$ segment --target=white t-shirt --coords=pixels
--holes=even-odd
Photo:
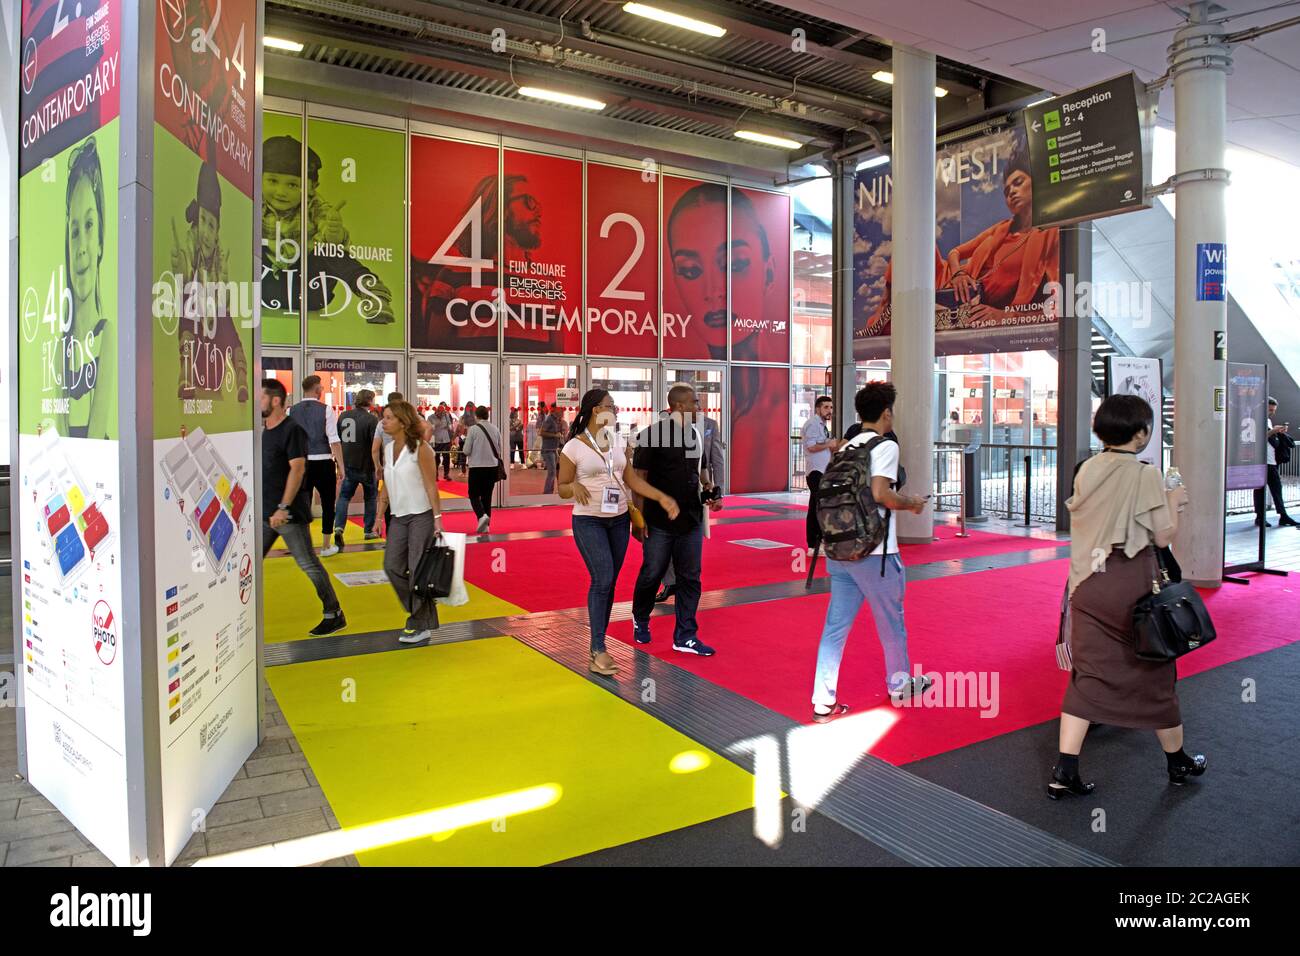
[[[1266,444],[1267,454],[1266,463],[1273,466],[1277,466],[1276,453],[1273,444],[1266,439]],[[1267,427],[1270,434],[1274,426],[1273,419],[1267,419]]]
[[[384,480],[388,495],[391,513],[395,517],[424,513],[432,510],[424,485],[422,473],[418,462],[419,445],[414,453],[406,447],[405,442],[390,441],[384,450],[385,461]]]
[[[899,460],[899,444],[889,439],[879,443],[871,453],[871,473],[873,478],[879,476],[888,478],[892,483],[897,479]],[[887,539],[870,554],[877,555],[899,553],[896,515],[887,515],[888,509],[880,505],[879,512],[882,518],[889,517]],[[877,436],[876,432],[865,429],[847,443],[846,448],[864,445]]]
[[[627,461],[622,439],[611,432],[612,444],[607,452],[601,453],[591,442],[589,433],[585,431],[581,434],[570,440],[561,448],[561,453],[576,465],[576,481],[584,486],[590,497],[588,504],[582,505],[575,502],[572,514],[608,518],[624,514],[627,510],[627,493],[622,484],[622,478]],[[605,488],[616,489],[619,493],[617,511],[603,511]]]

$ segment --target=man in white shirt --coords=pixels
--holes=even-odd
[[[1300,526],[1300,522],[1290,517],[1286,510],[1275,447],[1272,441],[1274,435],[1286,435],[1289,430],[1289,422],[1275,427],[1273,419],[1278,409],[1278,404],[1275,398],[1269,397],[1266,441],[1267,487],[1279,516],[1279,527]],[[1256,525],[1269,526],[1266,520],[1266,501],[1264,488],[1259,488],[1254,490],[1254,500],[1256,516]]]
[[[885,657],[887,689],[895,705],[921,693],[932,683],[927,677],[911,677],[903,612],[905,575],[897,541],[896,522],[889,520],[887,534],[871,555],[858,561],[826,560],[831,580],[831,597],[821,639],[812,698],[815,722],[825,722],[849,711],[836,697],[839,671],[847,635],[864,602],[869,603]],[[882,517],[890,517],[888,511],[909,510],[919,514],[928,503],[925,498],[900,494],[893,488],[898,479],[899,445],[895,439],[881,439],[871,452],[871,491]],[[855,407],[864,429],[848,443],[850,447],[864,445],[892,431],[896,391],[893,383],[871,382],[855,395]]]
[[[336,494],[339,480],[343,476],[342,448],[337,428],[338,415],[335,409],[321,401],[321,377],[313,374],[302,379],[303,398],[290,409],[290,417],[305,429],[308,436],[308,451],[304,484],[309,496],[313,490],[319,494],[322,512],[322,527],[325,545],[319,554],[323,557],[337,554],[340,549],[332,540],[334,527]]]
[[[828,396],[820,396],[815,400],[813,413],[802,427],[802,439],[806,460],[805,474],[809,495],[809,505],[806,524],[806,539],[809,550],[816,548],[820,540],[820,531],[816,518],[816,494],[823,474],[830,462],[831,456],[844,444],[841,440],[830,437],[829,424],[833,416],[833,400]]]

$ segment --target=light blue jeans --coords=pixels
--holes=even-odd
[[[905,570],[898,553],[885,557],[883,577],[881,556],[869,556],[859,561],[846,562],[827,559],[826,563],[831,580],[831,597],[820,643],[812,701],[817,706],[827,707],[835,703],[839,672],[847,636],[864,602],[869,603],[884,654],[887,689],[893,690],[905,683],[910,671],[904,613]]]

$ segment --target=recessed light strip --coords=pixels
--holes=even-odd
[[[872,78],[880,82],[893,85],[894,79],[892,72],[881,70],[872,74]],[[935,98],[942,98],[948,94],[948,90],[939,86],[935,86]]]
[[[533,86],[520,86],[517,91],[520,95],[563,105],[598,111],[603,109],[607,106],[603,101]]]
[[[801,148],[804,144],[792,139],[772,135],[750,130],[737,130],[734,134],[737,138],[765,145],[791,150]]]
[[[703,21],[668,11],[650,5],[637,2],[627,2],[622,8],[625,12],[716,38],[724,36],[726,32],[725,28]]]

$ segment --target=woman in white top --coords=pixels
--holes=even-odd
[[[384,569],[399,599],[409,616],[399,640],[407,644],[427,640],[438,626],[437,606],[431,600],[418,608],[411,607],[410,578],[435,534],[442,530],[435,453],[424,437],[428,425],[412,405],[404,401],[391,401],[384,411],[382,429],[393,439],[384,448],[384,483],[391,513],[387,530]]]
[[[588,599],[591,640],[590,672],[608,676],[616,674],[619,668],[607,651],[605,641],[617,580],[628,546],[631,525],[628,482],[637,495],[658,501],[675,515],[677,504],[668,496],[641,480],[627,466],[627,456],[616,429],[616,408],[608,391],[594,388],[583,396],[580,409],[570,428],[569,439],[558,455],[558,492],[561,498],[574,500],[572,524],[574,539],[591,576]]]

